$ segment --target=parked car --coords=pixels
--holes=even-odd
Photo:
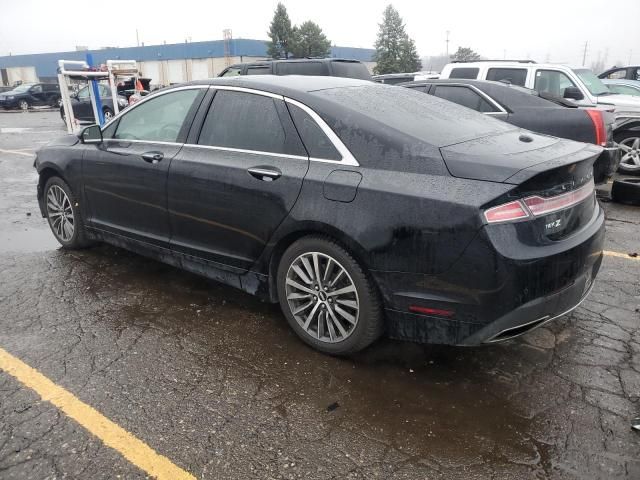
[[[381,83],[392,85],[398,84],[406,82],[416,81],[430,79],[435,79],[439,78],[439,74],[431,72],[417,72],[413,73],[400,73],[388,74],[374,75],[371,80]]]
[[[79,90],[75,95],[71,95],[70,98],[74,116],[79,122],[95,122],[95,118],[88,85]],[[105,122],[110,121],[114,116],[114,110],[111,89],[106,85],[99,82],[98,87],[100,95]],[[126,97],[119,95],[117,101],[120,109],[126,108],[129,104]],[[65,121],[65,114],[64,107],[60,105],[60,114],[63,121]]]
[[[210,79],[155,92],[123,112],[102,128],[90,125],[78,136],[68,135],[37,151],[38,201],[56,239],[66,248],[79,248],[93,241],[105,241],[232,285],[271,302],[279,302],[291,327],[308,345],[333,355],[361,350],[385,332],[392,337],[430,343],[473,345],[502,341],[524,333],[575,308],[588,295],[603,258],[604,214],[595,198],[592,166],[602,147],[533,133],[430,95],[362,80],[326,77],[262,76]]]
[[[598,109],[581,109],[571,101],[559,98],[507,83],[491,81],[450,79],[448,80],[430,80],[400,84],[401,86],[442,98],[505,121],[511,124],[540,133],[573,140],[596,144],[605,147],[603,151],[594,164],[594,179],[596,184],[605,183],[617,170],[620,160],[620,151],[613,139],[613,126],[615,119],[614,114]]]
[[[13,109],[18,108],[26,110],[34,106],[58,106],[60,103],[61,96],[58,84],[38,83],[24,83],[11,90],[0,94],[0,107],[7,109]]]
[[[244,75],[261,75],[265,74],[282,75],[300,75],[323,76],[330,76],[371,80],[371,75],[368,69],[362,62],[355,60],[332,58],[309,58],[307,59],[269,60],[247,63],[236,64],[229,67],[220,73],[219,77],[230,77]]]
[[[636,81],[640,81],[640,66],[629,66],[625,67],[613,67],[597,76],[602,79],[623,79]]]
[[[632,80],[617,80],[603,79],[602,81],[612,93],[628,95],[635,96],[640,96],[640,81]]]
[[[627,173],[640,172],[640,150],[636,141],[640,136],[640,97],[612,93],[592,71],[586,68],[555,64],[540,64],[530,61],[499,61],[489,60],[472,62],[456,62],[445,65],[440,78],[473,79],[503,81],[533,89],[557,97],[571,99],[581,106],[613,109],[616,117],[614,125],[614,140],[628,149],[630,156],[623,156],[619,167]]]

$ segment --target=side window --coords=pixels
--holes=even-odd
[[[107,97],[111,95],[110,89],[105,85],[101,84],[99,86],[100,97]]]
[[[294,139],[288,139],[275,102],[280,101],[266,96],[242,92],[223,90],[217,91],[204,123],[198,140],[198,144],[280,154],[300,154],[301,149],[294,149],[290,144]],[[299,146],[299,139],[295,140]]]
[[[297,75],[320,76],[329,76],[328,64],[321,62],[315,62],[310,61],[306,62],[282,62],[276,64],[276,75]]]
[[[467,87],[461,86],[450,86],[438,85],[435,89],[434,96],[445,99],[480,112],[494,112],[498,111],[478,93]]]
[[[619,69],[609,72],[605,78],[612,79],[626,79],[627,69]]]
[[[223,72],[221,76],[223,77],[227,77],[238,76],[241,74],[241,68],[239,67],[229,67]]]
[[[560,71],[550,70],[537,70],[535,76],[535,80],[534,89],[539,92],[543,92],[557,97],[564,98],[564,93],[566,88],[571,86],[576,87],[575,83],[564,73]]]
[[[505,81],[515,85],[525,86],[527,73],[527,69],[513,68],[490,68],[487,73],[486,80],[501,81]]]
[[[194,101],[201,91],[200,89],[186,89],[159,95],[125,112],[119,121],[115,134],[112,138],[169,142],[176,142],[183,124]]]
[[[249,66],[247,69],[247,75],[261,75],[270,74],[270,67],[268,66]]]
[[[456,79],[476,79],[479,72],[479,68],[458,67],[452,69],[450,73],[449,78]]]
[[[78,99],[89,99],[89,92],[88,87],[84,87],[78,91],[77,96]]]
[[[296,105],[289,103],[288,107],[297,129],[308,152],[310,157],[314,158],[330,160],[341,160],[342,158],[340,154],[332,143],[319,126],[306,112]]]
[[[36,94],[42,93],[43,91],[42,85],[35,85],[30,89],[31,93]]]

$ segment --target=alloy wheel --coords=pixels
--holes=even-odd
[[[27,101],[23,100],[19,103],[20,108],[24,111],[27,111],[29,107],[29,105]]]
[[[59,185],[52,185],[49,189],[47,195],[47,213],[50,225],[55,235],[64,242],[68,242],[73,238],[75,224],[73,212],[70,200],[64,190]]]
[[[286,297],[292,315],[303,330],[314,339],[328,343],[340,342],[349,337],[357,325],[359,316],[359,301],[357,289],[351,277],[344,267],[336,260],[330,256],[319,252],[309,252],[301,255],[292,262],[287,272],[286,279]]]
[[[114,115],[110,110],[106,110],[103,115],[105,123],[110,121],[113,117]]]
[[[629,137],[620,142],[619,146],[622,151],[623,156],[622,157],[620,163],[622,170],[631,171],[640,171],[640,137]]]

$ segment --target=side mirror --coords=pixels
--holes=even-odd
[[[565,88],[563,97],[567,99],[579,100],[583,100],[584,96],[578,87],[570,86]]]
[[[91,125],[82,130],[80,138],[83,144],[97,144],[102,143],[103,139],[102,133],[101,129],[99,125]]]

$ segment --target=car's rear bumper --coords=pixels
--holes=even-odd
[[[604,238],[604,214],[599,207],[590,225],[572,239],[540,250],[547,253],[536,257],[511,258],[489,247],[496,242],[481,233],[451,269],[443,275],[433,276],[387,272],[373,272],[383,295],[385,304],[388,336],[392,338],[427,343],[471,346],[500,341],[520,335],[575,308],[587,295],[600,268]],[[411,306],[425,307],[452,313],[449,317],[411,313]]]
[[[606,183],[613,175],[617,171],[621,156],[619,147],[615,145],[613,146],[605,147],[601,154],[594,163],[594,180],[596,184]]]

